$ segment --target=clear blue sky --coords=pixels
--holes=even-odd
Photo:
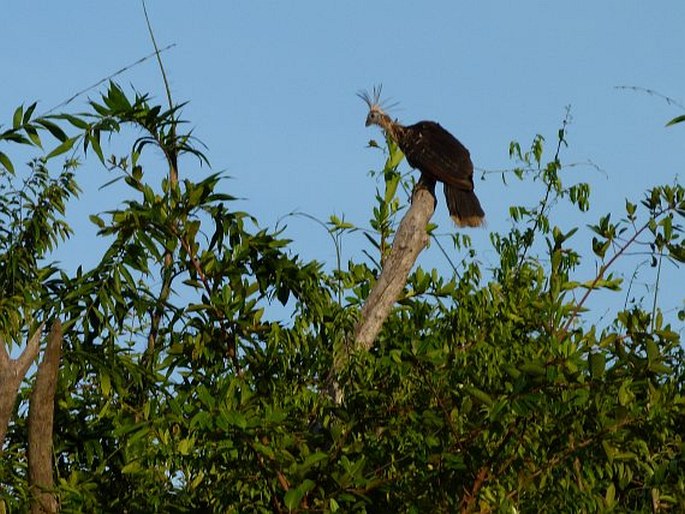
[[[288,2],[261,1],[191,2],[149,0],[148,8],[159,45],[178,45],[163,55],[176,101],[191,101],[183,112],[205,144],[212,166],[234,177],[224,188],[243,199],[239,207],[258,217],[262,226],[273,226],[280,217],[297,209],[324,220],[333,213],[365,227],[376,185],[367,172],[382,165],[380,153],[364,148],[369,139],[381,137],[377,131],[364,127],[365,108],[354,92],[382,82],[386,93],[402,105],[394,114],[407,124],[424,118],[439,121],[469,147],[476,167],[487,169],[511,168],[507,153],[512,138],[526,146],[537,132],[547,136],[550,152],[567,104],[574,118],[567,137],[571,147],[561,155],[565,163],[592,160],[602,171],[587,166],[572,168],[568,180],[591,182],[593,210],[587,216],[552,220],[563,228],[595,222],[600,214],[611,211],[621,214],[626,197],[638,201],[649,186],[683,180],[685,125],[664,129],[664,123],[683,111],[655,96],[614,88],[622,85],[650,88],[685,103],[685,4],[682,0],[653,3],[631,0],[557,2],[363,1],[335,2],[308,1]],[[2,58],[0,123],[7,124],[16,105],[39,100],[43,111],[152,51],[140,2],[44,1],[4,3],[0,27]],[[68,218],[80,233],[62,260],[96,258],[86,215],[115,206],[120,198],[96,188],[111,178],[93,162],[82,169],[83,199],[72,205]],[[488,229],[471,233],[485,265],[496,262],[487,231],[507,231],[509,204],[529,204],[536,199],[529,187],[506,187],[495,174],[475,186],[488,217]],[[334,250],[324,231],[309,220],[290,219],[287,233],[301,257],[333,263]],[[151,59],[115,79],[164,101],[162,84],[155,62]],[[683,307],[683,271],[671,267],[667,307]],[[345,258],[361,259],[362,238],[345,240]],[[435,218],[443,234],[452,230],[441,195]],[[419,261],[425,266],[445,266],[444,258],[432,247]],[[191,163],[180,173],[195,176],[207,172]],[[588,260],[581,279],[590,278],[595,262]],[[639,279],[641,284],[654,279],[647,268]],[[589,250],[588,238],[577,237],[582,251]],[[78,111],[86,98],[80,98],[70,106]]]

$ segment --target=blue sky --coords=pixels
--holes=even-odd
[[[272,226],[288,212],[301,211],[325,221],[332,213],[366,227],[376,184],[367,171],[383,166],[380,154],[364,147],[379,132],[364,127],[365,109],[355,92],[382,82],[386,94],[401,104],[394,114],[406,124],[427,118],[441,122],[470,149],[475,166],[487,170],[512,168],[507,146],[514,138],[526,147],[536,133],[546,135],[551,158],[556,131],[570,104],[572,117],[564,163],[592,161],[600,170],[588,165],[570,168],[567,180],[591,183],[593,209],[586,215],[552,220],[563,228],[592,223],[604,212],[622,213],[625,197],[637,202],[649,186],[683,180],[685,125],[664,129],[665,122],[684,111],[655,96],[615,86],[646,87],[685,103],[684,1],[651,3],[629,0],[558,2],[529,1],[513,2],[414,1],[282,2],[267,1],[189,2],[149,0],[148,8],[159,45],[177,44],[163,56],[176,102],[189,101],[183,112],[204,144],[213,167],[234,177],[223,187],[241,199],[240,208],[256,216],[263,226]],[[0,24],[0,42],[3,47],[0,118],[6,126],[16,105],[39,100],[41,112],[152,51],[140,2],[45,1],[5,3]],[[67,267],[98,258],[87,216],[118,204],[117,189],[98,191],[111,177],[93,162],[81,168],[82,199],[70,207],[69,219],[79,233],[61,257]],[[484,264],[496,263],[487,231],[505,231],[509,228],[508,205],[534,203],[536,191],[528,186],[505,186],[496,174],[475,185],[487,214],[488,229],[470,232]],[[294,240],[293,250],[304,258],[333,263],[335,251],[323,229],[307,219],[290,218],[286,234]],[[163,87],[155,62],[150,60],[117,77],[117,81],[164,101]],[[665,307],[683,308],[683,270],[669,267]],[[344,258],[362,259],[363,238],[352,236],[345,240]],[[441,195],[435,218],[441,233],[453,232]],[[422,265],[444,267],[446,261],[433,246],[419,259]],[[208,171],[190,162],[180,173],[196,177]],[[590,279],[596,263],[589,257],[579,279]],[[589,252],[589,238],[576,236],[580,250]],[[642,287],[654,278],[646,268],[639,281]],[[69,106],[78,111],[86,98],[79,98]]]

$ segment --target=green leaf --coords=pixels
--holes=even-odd
[[[590,373],[592,378],[597,379],[601,378],[604,372],[606,363],[605,361],[605,357],[603,353],[591,353],[588,358]]]
[[[98,190],[102,190],[117,182],[118,182],[126,177],[125,175],[120,175],[116,177],[115,178],[108,181],[99,187]]]
[[[388,139],[386,141],[388,146],[389,154],[388,158],[385,164],[385,170],[392,170],[396,169],[401,162],[404,157],[404,153],[400,149],[392,140]]]
[[[184,438],[179,442],[178,446],[178,450],[181,455],[189,455],[194,445],[194,441],[190,438]]]
[[[645,346],[648,362],[652,362],[657,361],[660,357],[659,350],[657,344],[651,339],[646,341]]]
[[[37,147],[42,148],[42,143],[39,135],[35,127],[28,125],[23,128],[32,143]]]
[[[516,367],[511,364],[507,363],[506,362],[503,366],[504,371],[511,377],[514,379],[518,379],[521,375],[521,371],[519,371]]]
[[[30,121],[32,115],[36,108],[38,102],[34,102],[34,103],[30,105],[28,109],[25,112],[22,120],[23,124],[28,124]]]
[[[296,489],[290,489],[285,495],[284,499],[286,506],[289,510],[293,510],[297,508],[300,504],[303,498],[310,490],[314,488],[315,484],[312,480],[306,478]]]
[[[228,411],[222,413],[224,418],[226,422],[239,428],[244,429],[247,427],[247,420],[244,414],[237,411]]]
[[[685,121],[685,114],[675,117],[666,124],[666,127],[674,125]]]
[[[305,472],[309,470],[313,466],[327,459],[328,455],[323,452],[318,451],[307,456],[302,464],[300,465],[299,470],[301,472]]]
[[[388,180],[386,182],[386,188],[384,198],[386,202],[390,202],[393,197],[394,197],[401,178],[398,172]]]
[[[0,152],[0,165],[2,165],[10,174],[14,175],[15,171],[12,163],[8,156],[2,152]]]
[[[105,161],[100,143],[100,130],[94,130],[88,133],[84,141],[84,151],[86,151],[88,144],[92,147],[97,156],[101,163],[105,164]]]
[[[628,215],[629,219],[633,219],[636,211],[636,205],[632,203],[626,199],[625,204],[626,211]]]
[[[99,229],[105,228],[106,225],[104,221],[99,216],[95,215],[89,215],[89,218],[91,222],[98,226]]]
[[[48,154],[45,159],[50,159],[54,157],[62,154],[70,150],[73,146],[76,141],[76,138],[69,138],[65,140]]]
[[[532,361],[521,365],[520,370],[525,374],[533,376],[546,376],[546,369],[543,362],[539,361]]]
[[[494,403],[492,398],[489,394],[475,387],[471,386],[465,386],[465,389],[468,394],[480,402],[490,406]]]
[[[120,471],[124,474],[136,474],[142,471],[142,467],[140,463],[138,460],[127,463]]]
[[[621,406],[627,406],[634,400],[635,396],[630,389],[631,383],[630,381],[624,381],[621,385],[618,392],[618,399]]]
[[[62,114],[51,117],[57,119],[63,119],[69,122],[71,125],[80,130],[86,130],[89,128],[90,124],[86,121],[76,116],[69,114]]]
[[[21,126],[23,118],[23,105],[18,107],[17,108],[14,113],[12,125],[15,130],[19,129]]]
[[[304,496],[304,492],[297,488],[291,489],[286,492],[284,499],[286,507],[291,511],[297,508],[301,501]]]
[[[62,142],[67,141],[68,137],[64,131],[56,124],[44,118],[35,120],[35,123],[41,125],[51,133],[58,141]]]
[[[100,376],[101,385],[101,389],[102,393],[105,398],[109,398],[111,394],[111,379],[109,374],[103,372]]]
[[[648,369],[653,372],[659,374],[667,374],[672,372],[672,369],[664,364],[660,362],[652,362],[648,364]]]
[[[610,246],[611,242],[608,240],[602,241],[595,237],[593,237],[592,242],[592,251],[599,257],[604,259],[606,252]]]
[[[604,497],[606,508],[610,509],[614,507],[615,503],[615,486],[612,482],[608,487]]]
[[[103,99],[108,106],[114,111],[127,111],[131,109],[131,105],[122,89],[114,82],[110,80],[110,86],[107,93],[107,97],[103,96]]]

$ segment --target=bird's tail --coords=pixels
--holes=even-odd
[[[480,203],[473,190],[468,191],[444,184],[444,190],[447,204],[450,216],[458,226],[478,227],[484,224],[484,217],[485,215]]]

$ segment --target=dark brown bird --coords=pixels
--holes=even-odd
[[[381,87],[374,88],[372,95],[365,91],[358,94],[370,108],[366,120],[366,127],[373,124],[380,126],[391,140],[395,142],[405,155],[409,165],[422,173],[421,182],[432,189],[436,180],[443,183],[447,205],[450,215],[458,226],[478,227],[484,223],[484,212],[474,192],[473,173],[473,166],[468,149],[438,123],[430,121],[422,121],[412,125],[404,126],[393,120],[384,112],[380,99]]]

